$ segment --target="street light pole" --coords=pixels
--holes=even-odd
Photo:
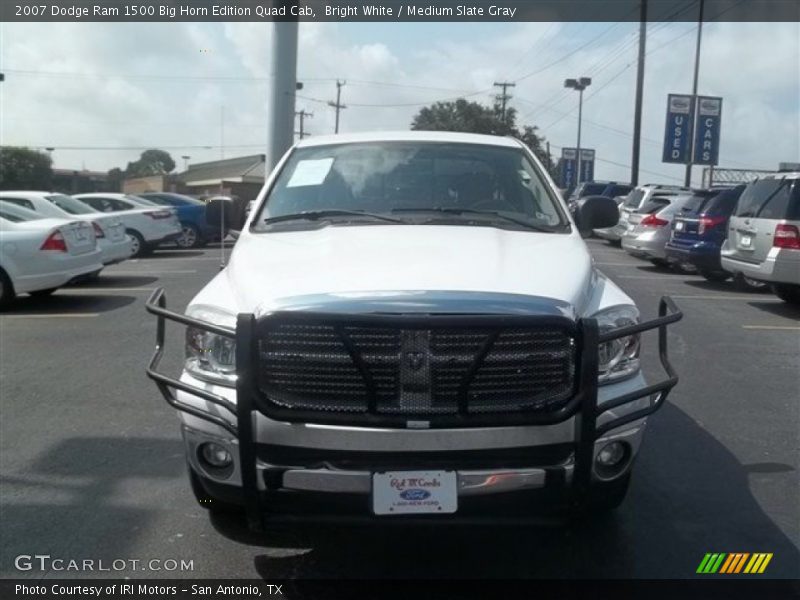
[[[592,80],[588,77],[582,77],[575,79],[566,79],[563,87],[573,89],[579,92],[579,111],[578,122],[577,145],[576,152],[577,150],[577,170],[576,183],[580,185],[581,179],[581,138],[582,116],[582,107],[583,91],[591,85]]]
[[[701,48],[702,29],[703,23],[704,0],[700,0],[699,5],[698,28],[697,34],[692,95],[693,101],[694,118],[697,114],[697,97]],[[694,135],[696,128],[692,118],[693,126],[690,134],[692,144],[689,155],[689,161],[686,166],[685,179],[684,187],[690,187],[691,183],[692,167],[693,165],[692,160],[695,142]]]

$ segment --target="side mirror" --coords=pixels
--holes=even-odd
[[[580,232],[587,232],[594,229],[601,229],[615,226],[618,222],[620,217],[619,212],[619,208],[614,200],[605,196],[587,196],[578,200],[574,216]]]
[[[218,196],[210,198],[206,204],[205,216],[206,222],[209,226],[224,229],[234,222],[234,217],[235,207],[231,198]]]

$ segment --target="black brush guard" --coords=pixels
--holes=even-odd
[[[211,324],[167,310],[164,288],[157,288],[146,302],[146,310],[157,317],[156,348],[146,371],[168,404],[176,409],[219,426],[238,438],[243,492],[250,528],[262,530],[265,511],[257,486],[256,447],[253,437],[254,412],[258,411],[273,419],[292,422],[316,422],[393,427],[408,427],[409,417],[400,415],[368,414],[330,414],[281,408],[264,401],[257,385],[258,341],[271,319],[278,318],[300,321],[324,318],[356,325],[401,325],[405,328],[424,328],[434,322],[453,326],[482,324],[506,327],[545,324],[572,328],[578,347],[578,367],[576,393],[570,401],[557,410],[540,414],[510,413],[501,415],[469,414],[462,408],[457,415],[433,415],[424,417],[430,427],[479,427],[559,423],[577,415],[578,428],[572,489],[579,496],[589,489],[595,441],[611,430],[648,416],[662,407],[670,391],[678,382],[678,377],[668,358],[667,326],[680,320],[683,315],[670,297],[664,295],[659,302],[658,317],[649,321],[600,333],[596,319],[584,318],[576,323],[561,317],[514,315],[408,315],[386,314],[351,315],[296,312],[271,313],[258,319],[251,313],[238,314],[236,329]],[[236,403],[158,372],[164,350],[166,319],[235,340],[237,373]],[[658,328],[659,358],[666,375],[664,380],[610,400],[598,408],[598,346],[602,343]],[[172,390],[187,392],[225,410],[232,416],[227,418],[181,402]],[[606,412],[648,396],[650,405],[597,425],[598,419]]]

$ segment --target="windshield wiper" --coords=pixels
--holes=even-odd
[[[529,221],[505,214],[498,211],[451,207],[422,207],[418,208],[396,208],[390,212],[433,212],[448,215],[475,215],[495,218],[519,225],[532,230],[551,233],[557,231],[556,227],[538,225]]]
[[[327,210],[305,211],[298,213],[282,215],[267,218],[262,220],[262,224],[270,224],[295,220],[308,220],[313,221],[340,216],[348,216],[365,217],[395,223],[405,223],[400,219],[394,218],[389,216],[359,211],[344,210],[336,209],[325,209]]]

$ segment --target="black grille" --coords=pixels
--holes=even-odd
[[[267,401],[281,408],[332,413],[369,413],[423,418],[439,415],[534,412],[544,413],[561,409],[574,394],[577,353],[575,341],[570,331],[552,327],[469,327],[395,328],[379,326],[354,326],[315,322],[274,322],[259,340],[259,388]]]

